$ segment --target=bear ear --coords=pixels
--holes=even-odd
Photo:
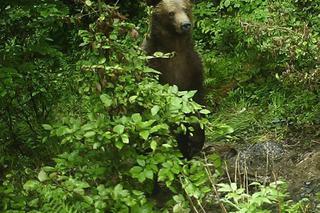
[[[147,5],[150,6],[155,6],[162,1],[160,0],[146,0]]]

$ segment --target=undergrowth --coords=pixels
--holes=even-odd
[[[190,161],[182,159],[173,135],[185,130],[188,123],[199,122],[206,127],[208,144],[223,142],[256,142],[266,137],[284,138],[292,131],[308,129],[315,137],[319,136],[319,80],[320,2],[311,0],[259,1],[228,0],[214,1],[205,0],[196,2],[194,10],[195,21],[194,38],[206,69],[207,106],[213,113],[192,101],[194,92],[179,91],[176,86],[161,85],[157,82],[158,72],[146,66],[147,57],[139,47],[147,30],[149,8],[142,2],[86,0],[76,1],[39,0],[33,1],[14,1],[0,2],[0,113],[1,117],[0,124],[0,211],[9,212],[205,212],[208,199],[223,212],[271,212],[275,209],[282,212],[304,212],[304,201],[293,203],[287,196],[287,192],[280,182],[263,185],[254,182],[255,191],[248,191],[238,184],[226,181],[217,185],[224,175],[222,158],[214,154],[207,157],[197,157]],[[152,201],[152,194],[156,182],[167,194],[166,201],[159,206]],[[203,114],[201,120],[189,114]]]

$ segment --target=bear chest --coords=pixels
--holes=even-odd
[[[155,68],[159,70],[162,74],[161,73],[160,79],[161,83],[167,83],[171,85],[176,85],[178,86],[180,90],[189,90],[192,83],[193,74],[194,72],[193,67],[190,62],[191,58],[184,54],[181,54],[177,53],[173,58],[165,59],[159,59],[158,64]]]

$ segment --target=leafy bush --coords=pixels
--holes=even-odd
[[[0,140],[2,145],[0,162],[7,166],[10,165],[17,168],[27,162],[23,157],[31,159],[44,159],[51,155],[51,149],[42,145],[42,138],[38,136],[43,134],[41,124],[46,122],[52,118],[52,113],[57,105],[57,100],[66,98],[74,88],[71,83],[78,75],[72,75],[72,66],[69,62],[70,58],[62,48],[55,43],[67,43],[66,36],[63,32],[64,26],[61,21],[68,13],[68,8],[61,4],[50,4],[46,5],[38,3],[34,5],[27,2],[21,5],[14,1],[7,3],[1,3],[1,9],[0,52],[1,56],[0,61],[0,77],[1,81],[0,88],[0,114],[3,119],[0,123]],[[60,35],[63,39],[60,38],[56,35]],[[64,79],[69,79],[69,81],[64,81]]]
[[[218,184],[219,188],[218,191],[224,193],[228,193],[220,200],[224,203],[230,208],[230,212],[244,213],[267,212],[271,212],[271,210],[276,211],[292,213],[297,212],[307,212],[308,207],[305,205],[306,199],[301,200],[297,203],[294,203],[290,200],[284,200],[288,196],[286,190],[285,183],[281,181],[277,181],[267,186],[264,186],[259,183],[254,183],[250,184],[251,187],[254,186],[258,188],[258,190],[251,194],[245,193],[246,189],[242,188],[238,188],[236,183],[226,184]]]
[[[41,19],[43,14],[52,18],[53,22],[48,23],[47,33],[40,38],[49,42],[53,32],[62,32],[65,26],[61,25],[55,30],[50,28],[56,21],[65,19],[71,24],[69,34],[76,37],[69,46],[70,62],[65,60],[66,66],[55,69],[60,71],[55,78],[57,93],[52,92],[49,84],[50,91],[43,91],[44,95],[48,92],[52,102],[45,100],[48,105],[59,108],[53,111],[50,119],[39,121],[43,129],[48,131],[49,135],[41,140],[41,147],[58,146],[57,154],[49,164],[44,161],[37,165],[37,170],[24,173],[22,196],[15,196],[21,189],[21,179],[15,178],[13,173],[4,181],[1,193],[3,210],[19,210],[48,212],[57,211],[138,212],[145,211],[149,212],[156,207],[146,200],[153,193],[155,182],[171,190],[172,194],[167,196],[169,201],[167,208],[173,207],[176,211],[189,208],[185,195],[201,200],[209,190],[206,186],[207,178],[201,166],[201,161],[191,161],[187,164],[178,150],[174,135],[185,130],[188,123],[199,122],[203,125],[206,121],[190,114],[208,114],[209,111],[191,100],[195,92],[178,91],[177,86],[161,85],[156,80],[158,72],[145,66],[147,58],[138,46],[140,42],[132,33],[136,28],[134,24],[127,21],[114,7],[101,2],[85,1],[74,6],[82,9],[81,18],[78,13],[69,15],[67,9],[61,14],[59,9],[68,8],[57,3],[48,5],[38,1],[39,12],[32,14],[35,20]],[[64,80],[63,72],[69,73],[70,69],[63,70],[66,67],[74,68],[76,85],[71,79]],[[33,39],[37,51],[46,45]],[[73,85],[77,89],[76,94],[66,90]],[[44,66],[46,77],[52,68]],[[10,6],[9,10],[18,11],[19,7]],[[38,25],[31,30],[41,29]],[[35,68],[34,76],[40,71]],[[62,90],[64,84],[70,86]],[[77,35],[73,33],[80,28]],[[5,96],[8,89],[4,88]],[[49,50],[55,50],[48,45]],[[64,56],[60,53],[58,59]],[[55,13],[58,17],[50,16]],[[52,155],[57,153],[48,151]],[[63,111],[66,107],[71,109]],[[184,194],[182,188],[186,189]]]
[[[230,112],[235,103],[243,100],[247,106],[247,110],[261,110],[268,113],[254,112],[259,120],[263,115],[263,121],[268,125],[282,121],[282,125],[299,127],[314,125],[319,125],[319,107],[316,103],[318,98],[317,92],[319,88],[319,24],[318,17],[320,5],[313,1],[274,1],[270,2],[262,1],[234,1],[225,0],[221,1],[202,1],[196,5],[196,40],[207,69],[206,82],[207,86],[210,91],[207,97],[208,103],[214,106],[220,105],[223,99],[222,107]],[[241,111],[243,109],[233,109]],[[228,98],[223,100],[229,94]]]

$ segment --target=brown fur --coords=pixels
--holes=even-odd
[[[151,32],[149,38],[146,39],[143,47],[148,54],[151,55],[155,52],[160,52],[167,53],[174,52],[173,58],[167,59],[154,59],[149,61],[149,66],[161,72],[160,81],[162,83],[167,83],[171,85],[177,85],[180,90],[198,90],[194,100],[202,104],[203,86],[202,87],[203,79],[203,69],[201,61],[197,53],[195,52],[192,40],[191,31],[182,33],[179,28],[180,24],[184,21],[190,21],[192,24],[191,3],[187,0],[163,0],[154,7],[151,23]],[[170,12],[174,13],[174,17],[170,17]]]
[[[174,51],[174,57],[167,59],[151,59],[149,62],[149,66],[161,72],[160,78],[160,82],[164,84],[177,85],[180,90],[197,90],[194,100],[199,103],[202,103],[203,99],[203,67],[200,58],[194,49],[191,32],[192,26],[192,5],[189,0],[163,0],[159,1],[154,1],[154,7],[151,19],[151,29],[150,36],[146,38],[143,44],[143,48],[150,56],[156,52],[170,53]],[[186,134],[178,136],[179,147],[185,157],[189,158],[196,152],[201,151],[204,141],[204,131],[198,125],[194,125],[195,132],[194,132],[192,137],[189,132]],[[190,25],[191,27],[187,30],[183,30],[183,25],[185,24]]]

